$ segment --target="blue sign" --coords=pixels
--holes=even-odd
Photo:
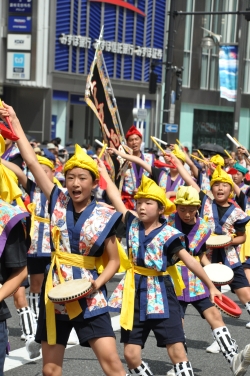
[[[52,115],[51,122],[51,139],[54,139],[56,136],[56,131],[57,119],[57,115]]]
[[[169,123],[163,125],[165,125],[165,132],[170,133],[178,133],[178,124],[167,124]]]
[[[10,32],[14,32],[21,33],[19,32],[30,33],[31,31],[31,25],[32,27],[31,21],[31,17],[13,16],[9,16],[8,25],[8,31]]]
[[[14,53],[13,56],[13,72],[18,73],[24,73],[25,65],[25,54],[23,53]]]
[[[73,104],[79,104],[86,105],[86,103],[84,99],[84,95],[78,95],[72,94],[70,98],[70,103]]]
[[[10,0],[9,3],[9,13],[31,13],[32,11],[32,0],[20,0],[12,1]]]

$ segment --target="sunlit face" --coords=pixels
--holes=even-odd
[[[91,191],[97,186],[98,182],[97,180],[93,181],[92,177],[89,171],[90,170],[83,169],[78,167],[74,167],[73,169],[67,171],[66,174],[65,182],[69,195],[74,203],[79,203],[83,202],[91,197]]]
[[[138,153],[140,150],[142,142],[142,138],[137,135],[131,135],[127,140],[127,145],[132,149],[134,153]]]
[[[157,220],[158,220],[160,215],[164,213],[164,209],[159,209],[157,201],[151,199],[143,198],[139,198],[137,201],[136,210],[138,214],[139,219],[144,223],[152,223]]]
[[[220,205],[225,204],[228,200],[229,197],[232,190],[231,186],[229,183],[219,182],[215,182],[212,187],[211,190],[213,194],[215,201]]]
[[[178,205],[176,206],[177,212],[181,220],[186,223],[191,225],[195,223],[195,219],[197,211],[199,208],[199,206],[195,205]]]
[[[244,178],[244,176],[241,172],[237,171],[237,173],[232,176],[232,178],[236,185],[240,185],[242,182]]]
[[[53,183],[54,173],[52,169],[51,171],[51,168],[46,165],[41,164],[42,169],[43,169],[49,178],[51,182],[52,181]]]

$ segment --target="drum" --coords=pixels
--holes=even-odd
[[[231,244],[232,242],[232,240],[230,236],[226,235],[212,235],[207,239],[206,244],[206,246],[209,248],[222,248]]]
[[[234,272],[231,268],[227,266],[222,264],[218,264],[214,263],[215,264],[211,264],[204,266],[204,270],[210,279],[214,284],[219,286],[226,285],[231,282],[232,282],[234,276]]]
[[[227,296],[222,294],[222,301],[217,297],[214,298],[214,302],[216,307],[223,312],[229,316],[236,318],[239,318],[242,312],[242,311],[238,305],[228,297]]]
[[[73,280],[60,284],[59,284],[53,288],[48,292],[48,298],[54,303],[66,303],[81,299],[82,298],[87,295],[92,291],[92,284],[86,279],[75,279],[77,280]]]

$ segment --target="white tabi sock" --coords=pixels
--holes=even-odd
[[[245,306],[247,310],[248,314],[250,314],[250,302],[246,303],[245,302]]]
[[[238,345],[237,345],[235,340],[233,339],[232,338],[228,329],[225,325],[224,327],[220,327],[213,330],[214,337],[219,345],[224,356],[230,364],[231,365],[233,357],[238,353]]]
[[[193,370],[190,362],[188,361],[183,361],[185,362],[181,362],[174,365],[174,369],[175,373],[176,376],[194,376]]]

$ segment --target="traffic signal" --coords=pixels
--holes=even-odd
[[[149,84],[149,93],[151,94],[155,94],[157,90],[157,82],[158,76],[155,72],[151,71],[150,73]]]
[[[176,100],[177,100],[181,97],[182,91],[182,78],[178,76],[176,78]]]

